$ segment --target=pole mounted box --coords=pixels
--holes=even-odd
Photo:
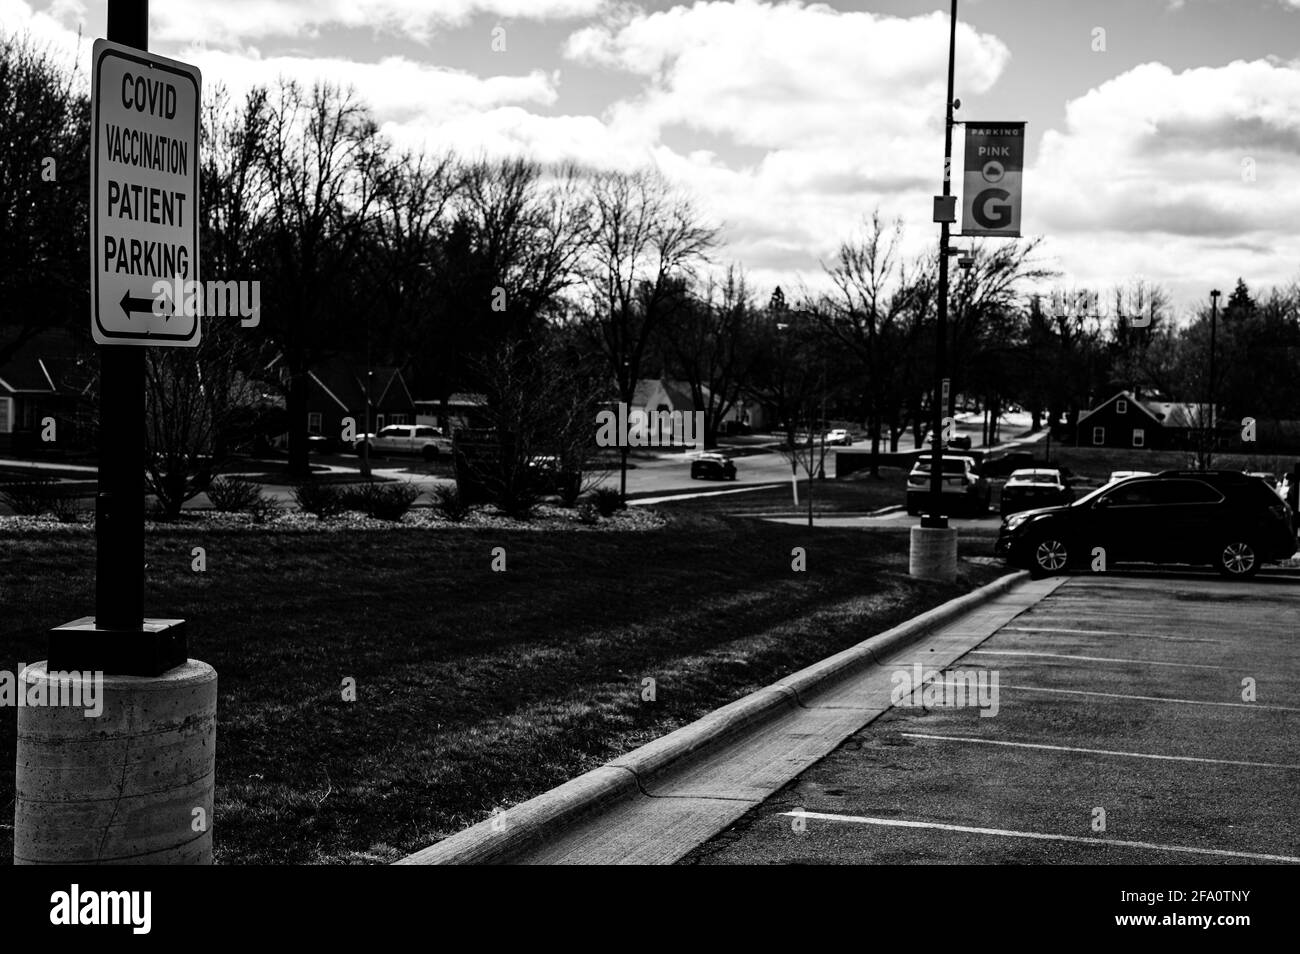
[[[90,236],[92,336],[99,345],[196,347],[199,342],[202,293],[186,294],[187,283],[199,281],[199,119],[201,76],[196,67],[100,38],[93,45]],[[168,291],[160,294],[154,286],[165,281]]]

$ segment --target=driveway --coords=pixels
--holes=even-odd
[[[1212,575],[1138,573],[1073,577],[945,670],[942,682],[959,672],[987,687],[998,705],[911,705],[908,697],[734,826],[690,854],[685,862],[715,864],[863,863],[1076,864],[1300,864],[1300,652],[1295,622],[1300,616],[1300,579],[1265,570],[1255,582],[1226,581]]]

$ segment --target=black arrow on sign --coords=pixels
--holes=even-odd
[[[120,305],[126,317],[130,320],[132,312],[146,312],[153,313],[154,300],[149,298],[137,298],[131,297],[128,289],[120,300]],[[164,315],[165,318],[170,318],[170,313]]]

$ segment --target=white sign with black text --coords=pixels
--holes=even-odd
[[[92,333],[97,344],[195,347],[200,339],[199,314],[157,305],[154,283],[197,280],[199,268],[198,172],[200,73],[195,67],[99,38],[93,46],[90,238]]]

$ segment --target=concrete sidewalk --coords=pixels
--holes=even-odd
[[[400,864],[492,863],[547,864],[671,864],[728,826],[890,708],[894,671],[921,662],[927,670],[943,669],[1057,588],[1062,579],[1032,581],[1018,572],[845,650],[568,783],[404,859]]]

